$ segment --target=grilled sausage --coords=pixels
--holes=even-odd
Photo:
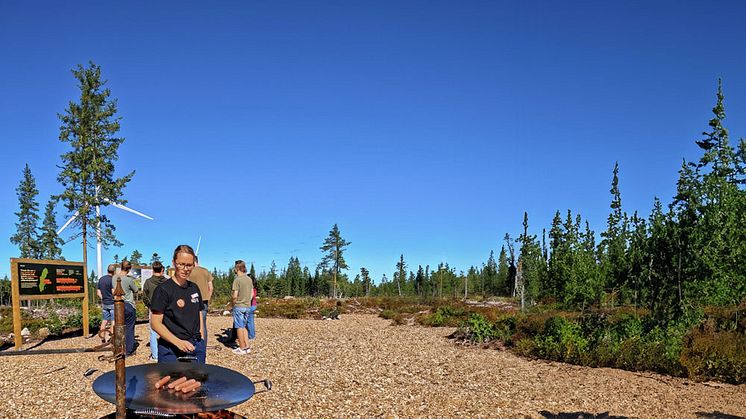
[[[181,388],[181,391],[185,393],[189,393],[195,391],[200,388],[201,384],[202,383],[198,381],[194,381],[194,383],[192,383]]]
[[[155,388],[158,389],[159,389],[167,384],[166,383],[171,380],[171,377],[168,375],[164,377],[155,384]]]
[[[194,378],[179,384],[174,387],[174,390],[179,391],[186,387],[190,386],[195,382]]]
[[[181,384],[187,381],[187,379],[186,377],[182,377],[167,385],[169,389],[174,389],[176,386]]]

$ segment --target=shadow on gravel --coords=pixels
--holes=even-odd
[[[708,419],[746,419],[742,416],[732,415],[721,412],[715,411],[711,413],[707,412],[696,412],[696,416],[699,418]]]
[[[628,419],[628,416],[621,416],[611,415],[607,412],[597,414],[585,412],[565,412],[555,413],[547,411],[539,411],[539,414],[546,418],[557,419]]]

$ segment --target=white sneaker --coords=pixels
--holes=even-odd
[[[245,355],[249,353],[249,352],[240,348],[236,348],[232,350],[233,353],[237,355]]]

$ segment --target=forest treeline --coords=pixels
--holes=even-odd
[[[297,296],[387,296],[460,297],[469,295],[522,297],[524,304],[555,303],[567,309],[583,309],[589,307],[611,307],[625,305],[649,309],[657,319],[671,320],[693,315],[703,306],[740,305],[746,295],[746,146],[742,138],[734,148],[730,143],[728,131],[723,124],[725,116],[723,88],[719,82],[712,118],[708,128],[696,142],[702,154],[697,161],[682,161],[675,194],[668,206],[656,197],[649,216],[625,211],[619,186],[619,168],[616,164],[612,172],[610,210],[605,228],[597,234],[579,212],[557,210],[551,225],[540,231],[529,224],[528,213],[523,216],[523,231],[515,240],[507,234],[497,257],[492,253],[483,265],[459,272],[445,262],[434,267],[409,264],[403,254],[393,267],[393,275],[374,282],[366,268],[352,274],[345,273],[346,266],[337,272],[337,292],[332,294],[334,267],[302,267],[297,257],[291,257],[286,266],[278,267],[273,260],[270,270],[257,273],[260,294],[268,297]],[[219,287],[229,287],[233,273],[214,271]],[[335,225],[330,237],[341,234]]]

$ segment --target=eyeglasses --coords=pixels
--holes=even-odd
[[[187,264],[175,262],[175,266],[181,269],[188,270],[189,270],[193,269],[195,265],[193,264]]]

